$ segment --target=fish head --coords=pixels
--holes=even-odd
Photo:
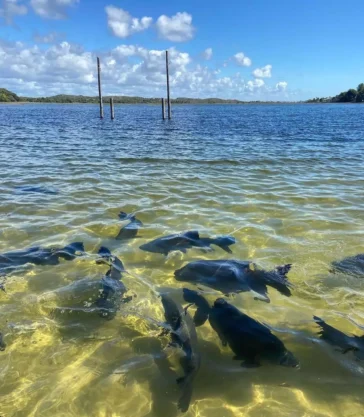
[[[299,368],[300,364],[298,360],[293,354],[293,353],[289,351],[285,351],[283,355],[279,358],[279,364],[282,366],[294,368]]]
[[[191,264],[188,264],[183,267],[179,269],[174,272],[175,279],[178,281],[193,281],[193,275],[194,277],[193,268]],[[190,291],[192,290],[187,290],[186,294],[187,298],[193,296],[191,292]]]
[[[197,291],[191,290],[187,288],[183,288],[183,297],[185,301],[189,303],[198,304],[199,301],[201,296],[200,295]]]
[[[142,250],[148,252],[154,253],[158,253],[165,254],[165,250],[155,243],[157,242],[152,241],[144,244],[139,247]]]

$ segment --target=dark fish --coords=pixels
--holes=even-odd
[[[139,229],[143,226],[143,223],[135,217],[135,215],[128,214],[124,212],[120,212],[118,217],[122,220],[129,220],[130,222],[126,225],[121,228],[117,236],[116,237],[117,240],[124,240],[131,239],[136,237]]]
[[[339,261],[332,262],[332,267],[331,272],[335,273],[339,272],[357,277],[364,277],[364,254],[360,254],[350,257],[344,258],[343,260]]]
[[[0,351],[4,351],[6,347],[6,345],[4,341],[3,335],[0,331]]]
[[[0,271],[5,273],[13,271],[18,267],[30,263],[36,265],[55,265],[59,264],[59,258],[61,258],[70,261],[83,254],[84,252],[84,247],[82,242],[76,242],[61,248],[53,248],[33,247],[23,250],[8,252],[0,255]]]
[[[209,318],[209,322],[220,338],[223,345],[228,345],[235,355],[234,360],[242,360],[242,366],[247,367],[255,367],[260,366],[260,358],[265,359],[275,364],[288,367],[298,367],[299,363],[293,354],[287,350],[282,341],[275,336],[267,327],[245,314],[227,302],[226,300],[219,298],[215,302],[210,311]]]
[[[314,320],[320,327],[319,336],[328,343],[339,348],[343,354],[353,350],[355,356],[360,360],[364,360],[364,336],[348,336],[344,333],[327,324],[324,320],[314,315]]]
[[[181,366],[184,372],[184,376],[176,380],[181,390],[181,395],[178,402],[178,409],[185,413],[188,409],[191,401],[193,388],[193,382],[200,367],[200,356],[198,352],[198,347],[196,330],[191,318],[188,313],[167,294],[161,294],[162,303],[164,308],[166,322],[170,325],[171,329],[170,333],[171,337],[171,345],[181,348],[185,355],[180,361]]]
[[[198,231],[188,231],[183,233],[170,235],[161,237],[140,246],[141,249],[148,252],[159,253],[166,255],[170,252],[175,251],[179,251],[186,253],[187,249],[194,248],[192,247],[207,249],[213,244],[219,247],[229,253],[233,253],[229,247],[236,242],[234,237],[226,236],[222,236],[215,238],[201,238]]]
[[[42,186],[20,186],[15,188],[18,192],[31,193],[37,193],[53,195],[58,194],[58,191],[57,191],[53,189]]]
[[[100,257],[96,262],[97,264],[105,263],[109,265],[109,269],[106,274],[101,280],[101,288],[99,296],[94,305],[100,309],[99,315],[109,320],[113,319],[123,303],[130,301],[132,297],[124,297],[124,294],[128,291],[122,280],[122,272],[126,271],[120,259],[112,255],[108,248],[101,247],[98,253]]]
[[[210,306],[206,299],[201,295],[197,292],[183,287],[183,297],[186,302],[190,303],[190,305],[194,304],[197,308],[193,319],[196,327],[203,325],[207,321],[209,314],[210,310]]]
[[[273,271],[267,271],[256,268],[254,264],[250,262],[233,260],[200,260],[198,261],[190,262],[180,269],[175,271],[175,278],[179,281],[183,281],[192,282],[196,284],[202,284],[221,292],[225,294],[253,291],[262,296],[264,301],[270,302],[267,292],[267,286],[271,286],[284,295],[289,296],[291,295],[290,287],[293,285],[288,281],[286,275],[291,268],[291,264],[276,267]]]

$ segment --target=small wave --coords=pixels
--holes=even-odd
[[[208,165],[240,165],[240,161],[235,160],[231,159],[214,159],[208,160],[204,159],[182,158],[173,158],[169,157],[163,158],[143,157],[139,158],[129,157],[124,158],[116,158],[119,162],[124,163],[152,163],[171,164],[175,164],[176,162],[185,163],[194,163]]]

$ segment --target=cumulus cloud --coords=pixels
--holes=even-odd
[[[252,80],[248,81],[247,86],[248,90],[252,91],[260,88],[264,86],[265,84],[264,80],[260,79],[254,79],[256,80]]]
[[[212,58],[213,52],[212,48],[207,48],[203,53],[203,58],[206,60],[210,60]]]
[[[166,39],[170,41],[177,42],[182,42],[187,41],[192,39],[194,35],[195,29],[192,24],[192,16],[185,12],[180,12],[175,15],[171,17],[165,15],[161,15],[158,19],[156,23],[157,30],[160,38]]]
[[[23,15],[27,14],[28,10],[26,6],[23,4],[22,0],[2,0],[0,4],[0,18],[4,20],[6,24],[10,25],[13,22],[13,18],[18,15]]]
[[[53,19],[63,19],[67,17],[67,8],[76,5],[80,0],[31,0],[30,3],[33,8],[35,13],[44,18]]]
[[[121,38],[125,38],[137,32],[143,31],[147,29],[151,26],[153,19],[150,17],[143,17],[140,19],[132,17],[128,12],[120,8],[110,5],[105,8],[106,13],[108,21],[108,25],[114,35]]]
[[[253,76],[259,78],[269,78],[273,75],[271,75],[272,65],[267,65],[261,68],[258,68],[253,71]]]
[[[240,66],[244,66],[248,67],[251,66],[252,62],[250,58],[246,56],[245,55],[243,52],[240,52],[236,54],[235,53],[234,58],[236,63]]]
[[[72,94],[97,95],[97,77],[96,54],[79,46],[66,42],[41,47],[36,45],[29,46],[20,42],[6,42],[0,40],[0,85],[24,96],[45,96],[57,94]],[[261,78],[246,82],[240,73],[227,76],[220,70],[214,70],[203,65],[195,65],[189,53],[170,47],[170,82],[173,97],[215,97],[245,99],[258,98],[262,99],[277,98],[281,93],[285,98],[288,93],[277,90],[284,87],[283,81],[269,89]],[[135,95],[149,97],[163,97],[165,93],[165,50],[148,49],[138,45],[121,45],[100,54],[102,71],[103,91],[105,95]]]
[[[276,90],[279,91],[285,91],[288,85],[288,83],[284,81],[283,81],[276,83]]]

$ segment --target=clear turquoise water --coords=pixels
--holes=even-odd
[[[124,263],[130,274],[123,279],[131,293],[138,295],[113,321],[101,322],[70,308],[87,304],[83,282],[96,282],[105,272],[105,267],[96,265],[92,255],[56,266],[28,267],[8,276],[6,293],[0,293],[0,329],[5,335],[7,350],[0,353],[0,416],[175,416],[177,396],[174,370],[179,371],[174,351],[169,350],[171,371],[167,362],[157,358],[168,341],[158,337],[159,330],[151,321],[164,319],[160,302],[143,282],[176,289],[176,297],[182,284],[174,280],[173,271],[191,260],[235,258],[254,261],[265,269],[284,263],[294,263],[289,276],[295,287],[290,299],[270,289],[271,304],[256,302],[249,293],[236,296],[231,302],[253,317],[269,324],[302,362],[299,371],[269,365],[253,370],[242,369],[227,348],[223,348],[207,323],[198,330],[203,365],[195,382],[193,399],[187,416],[356,416],[364,414],[363,393],[364,365],[318,341],[312,317],[315,313],[345,332],[364,333],[353,322],[364,326],[364,281],[359,278],[329,274],[331,261],[364,252],[364,105],[258,105],[236,106],[175,106],[173,120],[162,122],[157,106],[116,106],[116,121],[99,120],[97,105],[1,105],[0,113],[0,253],[36,245],[62,245],[75,241],[83,241],[88,252],[95,254],[101,244],[109,247]],[[207,253],[192,249],[186,255],[175,253],[168,257],[139,251],[139,245],[158,236],[195,228],[205,235],[233,234],[237,240],[233,255],[227,255],[218,248]],[[120,210],[137,213],[145,225],[140,238],[124,243],[113,240],[121,226],[116,216]],[[56,195],[21,193],[15,188],[23,185],[40,185],[58,190]]]

